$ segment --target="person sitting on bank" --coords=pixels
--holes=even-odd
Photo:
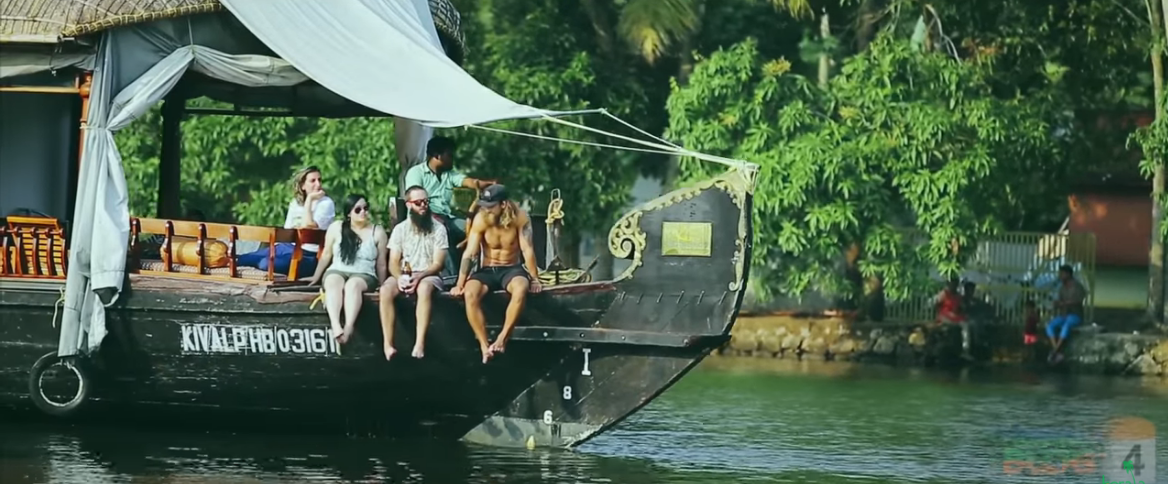
[[[936,308],[936,325],[939,326],[945,324],[960,324],[964,323],[966,319],[963,311],[963,305],[964,299],[958,290],[959,282],[956,278],[951,278],[946,284],[945,288],[933,297],[932,301]]]
[[[436,222],[430,210],[427,191],[419,186],[412,186],[404,193],[408,210],[408,218],[394,227],[389,238],[389,276],[381,286],[379,292],[379,311],[383,334],[383,345],[386,359],[390,360],[396,352],[393,343],[395,324],[394,298],[399,294],[416,295],[416,336],[412,354],[413,358],[423,358],[425,336],[430,320],[433,295],[442,290],[442,281],[439,275],[445,263],[448,246],[447,232],[443,224]],[[413,272],[403,272],[407,265]]]
[[[283,227],[289,229],[324,229],[332,224],[336,215],[336,207],[334,202],[322,188],[322,179],[320,170],[315,166],[308,166],[297,172],[293,178],[292,185],[294,196],[289,205]],[[287,275],[289,271],[295,247],[293,243],[282,242],[275,245],[274,272]],[[263,248],[237,256],[237,266],[254,267],[267,272],[269,265],[269,248]],[[303,244],[302,249],[302,256],[298,270],[300,275],[314,273],[317,267],[319,246],[315,244]]]
[[[947,283],[945,288],[933,298],[933,302],[936,307],[936,321],[935,326],[940,327],[947,325],[955,325],[960,329],[962,340],[962,358],[969,360],[973,358],[970,353],[971,345],[971,319],[968,314],[973,301],[974,285],[967,283],[965,287],[966,292],[963,296],[958,290],[959,282],[956,278],[951,278]]]
[[[1060,284],[1057,299],[1053,305],[1056,316],[1046,325],[1046,332],[1052,344],[1052,349],[1047,361],[1055,363],[1062,361],[1063,357],[1061,349],[1073,328],[1082,322],[1083,302],[1086,296],[1086,289],[1073,277],[1073,269],[1068,265],[1062,265],[1059,269]]]
[[[341,344],[345,344],[352,335],[355,322],[360,312],[364,292],[378,286],[386,277],[386,253],[387,237],[383,227],[371,223],[368,203],[364,195],[355,194],[347,197],[344,204],[345,216],[343,220],[333,222],[327,229],[324,245],[318,266],[308,285],[314,285],[321,281],[323,271],[323,283],[326,308],[329,316],[333,337]],[[343,328],[340,322],[343,307],[345,318]]]
[[[453,157],[456,146],[454,141],[450,138],[438,136],[431,139],[427,145],[427,161],[413,166],[407,171],[404,181],[405,186],[420,186],[428,193],[431,212],[440,219],[446,230],[450,247],[443,270],[443,275],[453,275],[456,267],[455,253],[458,245],[465,242],[466,233],[456,225],[452,210],[453,200],[453,188],[462,187],[479,190],[496,183],[496,180],[481,180],[469,177],[454,169]]]
[[[479,209],[471,225],[467,246],[461,260],[457,285],[450,291],[455,298],[465,295],[467,317],[480,347],[484,364],[496,353],[502,353],[524,306],[527,292],[539,293],[541,288],[532,237],[531,221],[527,213],[510,200],[504,185],[494,184],[483,189],[478,200]],[[503,328],[493,344],[488,345],[482,302],[487,292],[505,289],[510,295]],[[481,251],[483,254],[480,266],[472,275],[470,266]],[[521,253],[524,264],[519,263]]]
[[[1026,299],[1024,303],[1024,316],[1023,343],[1027,350],[1029,360],[1033,360],[1035,355],[1035,346],[1038,341],[1038,331],[1039,317],[1036,302],[1031,299]]]

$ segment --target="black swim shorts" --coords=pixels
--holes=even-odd
[[[516,277],[522,277],[527,278],[528,274],[521,264],[503,266],[481,267],[468,278],[477,280],[487,287],[489,291],[494,291],[505,289],[510,281]]]

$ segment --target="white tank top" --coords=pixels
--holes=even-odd
[[[376,225],[370,229],[368,236],[361,241],[354,256],[354,260],[350,263],[345,262],[341,254],[341,237],[337,237],[332,248],[333,254],[333,258],[330,269],[351,273],[362,273],[377,277],[376,270],[376,262],[377,258],[375,238]]]

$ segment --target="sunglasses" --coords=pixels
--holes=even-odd
[[[426,206],[430,205],[428,199],[418,199],[420,200],[407,201],[406,203],[409,205],[417,206],[418,207]]]
[[[368,208],[365,206],[355,206],[352,211],[355,213],[363,213],[367,212]]]

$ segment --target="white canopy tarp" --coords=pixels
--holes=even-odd
[[[80,180],[73,219],[72,243],[61,336],[58,352],[60,356],[74,355],[81,349],[96,350],[105,335],[104,307],[115,302],[123,284],[129,232],[128,192],[120,154],[114,140],[114,132],[127,126],[164,98],[189,68],[214,78],[247,86],[293,85],[307,80],[302,74],[273,58],[262,56],[225,54],[213,49],[191,45],[179,47],[113,97],[113,80],[118,64],[110,37],[105,34],[99,44],[84,138]],[[99,301],[97,291],[109,293],[108,301]]]
[[[499,120],[564,115],[573,113],[548,111],[513,102],[482,85],[446,56],[438,42],[427,0],[335,0],[326,2],[302,0],[222,0],[222,4],[256,36],[281,57],[324,87],[348,99],[379,111],[414,120],[433,127],[454,127],[486,123]],[[306,33],[311,33],[311,41],[306,41]]]
[[[251,32],[284,59],[240,53],[230,54],[204,44],[227,45],[222,35],[196,39],[198,23],[187,18],[184,25],[158,23],[167,32],[155,32],[138,25],[104,33],[96,56],[74,219],[65,303],[58,354],[63,357],[96,350],[105,336],[105,308],[115,303],[123,288],[129,232],[128,192],[121,159],[112,133],[130,124],[167,95],[188,69],[227,82],[247,86],[291,86],[311,79],[347,99],[398,117],[396,135],[400,160],[412,163],[421,160],[431,127],[452,127],[500,120],[572,114],[537,109],[510,101],[483,86],[444,55],[426,0],[335,0],[327,2],[291,0],[231,1],[222,2]]]

